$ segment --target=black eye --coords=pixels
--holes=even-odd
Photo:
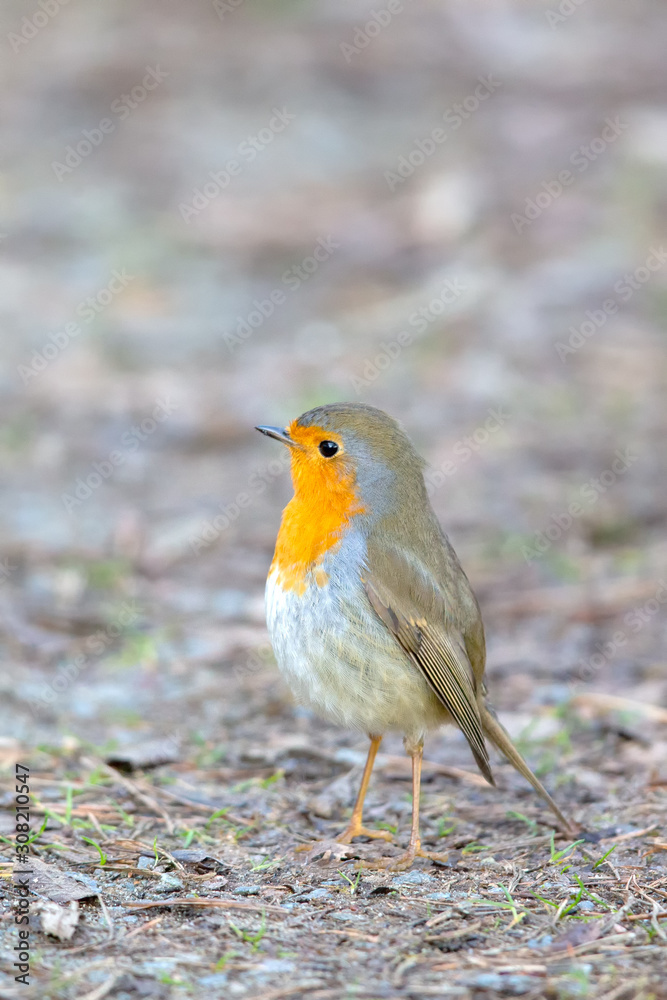
[[[328,458],[332,457],[339,451],[339,445],[332,441],[326,440],[319,443],[319,450],[323,457]]]

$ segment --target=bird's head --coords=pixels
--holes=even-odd
[[[333,502],[338,504],[347,496],[351,512],[368,514],[371,518],[385,514],[394,503],[403,501],[416,490],[421,498],[424,492],[423,463],[407,435],[398,423],[382,410],[360,403],[338,403],[318,407],[303,414],[284,428],[257,426],[259,431],[285,444],[290,449],[292,476],[296,495],[327,505]]]

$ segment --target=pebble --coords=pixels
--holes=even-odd
[[[531,948],[543,948],[547,947],[552,944],[553,938],[551,935],[544,935],[538,939],[539,938],[533,938],[527,941],[527,946]]]
[[[227,995],[236,996],[243,996],[247,995],[247,991],[246,984],[242,981],[236,980],[227,984],[226,989]]]
[[[156,862],[154,857],[141,856],[138,860],[136,867],[142,870],[152,870],[154,867]]]
[[[496,973],[482,973],[467,981],[470,985],[483,989],[491,990],[502,995],[522,995],[530,992],[536,987],[536,981],[534,977],[519,975],[503,975]]]
[[[153,891],[159,894],[169,894],[173,892],[182,891],[184,886],[181,880],[175,876],[170,874],[164,874],[160,876],[160,881],[153,887]]]
[[[205,886],[207,890],[219,890],[223,888],[227,885],[228,881],[227,877],[221,876],[215,876],[205,882]]]
[[[228,978],[227,974],[222,972],[213,974],[198,978],[197,982],[200,987],[214,988],[219,987],[226,986]]]
[[[424,899],[435,901],[439,901],[448,900],[452,898],[451,892],[433,892],[425,895]]]
[[[249,886],[239,886],[233,890],[233,894],[243,896],[255,896],[260,894],[261,889],[261,885],[251,885]]]
[[[175,957],[163,958],[147,959],[136,966],[136,970],[140,974],[152,976],[156,978],[173,975],[174,967],[179,961],[178,957],[174,956]]]
[[[256,975],[278,975],[284,973],[294,973],[297,967],[294,962],[284,959],[268,959],[254,969],[251,974]]]
[[[326,899],[331,897],[331,894],[329,890],[322,888],[317,888],[300,897],[300,899],[305,900],[311,900]]]
[[[79,872],[68,872],[68,877],[73,879],[89,888],[95,895],[98,891],[98,883],[89,875]],[[102,869],[95,869],[95,873],[106,874]]]
[[[396,876],[392,881],[392,886],[401,886],[408,885],[408,886],[429,884],[433,882],[433,877],[416,870]]]

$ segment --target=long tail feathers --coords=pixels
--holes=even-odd
[[[510,762],[521,775],[528,781],[550,808],[558,819],[565,832],[570,833],[574,832],[575,828],[571,822],[567,820],[556,804],[537,777],[533,773],[521,755],[512,742],[508,734],[489,706],[482,704],[480,708],[482,722],[485,734],[495,746]]]

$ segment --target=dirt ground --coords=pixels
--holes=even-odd
[[[0,998],[319,1000],[525,997],[531,1000],[667,998],[667,572],[666,249],[667,10],[658,1],[538,4],[405,0],[388,3],[145,2],[5,3],[1,13],[4,162],[0,176],[0,477],[0,777]],[[401,419],[427,460],[432,501],[479,596],[487,631],[489,689],[500,716],[558,802],[583,828],[575,843],[555,832],[549,814],[511,766],[494,757],[495,790],[480,779],[461,733],[445,729],[427,742],[422,801],[424,843],[447,860],[417,862],[410,872],[357,870],[358,861],[401,851],[409,834],[411,781],[399,734],[386,739],[370,785],[366,820],[395,833],[395,845],[333,841],[348,819],[365,758],[366,738],[322,722],[292,701],[267,645],[262,590],[290,483],[284,453],[253,430],[256,423],[282,424],[315,404],[345,399],[369,401]],[[30,787],[30,893],[22,895],[16,851],[16,764]],[[30,908],[30,986],[15,982],[16,917]]]

